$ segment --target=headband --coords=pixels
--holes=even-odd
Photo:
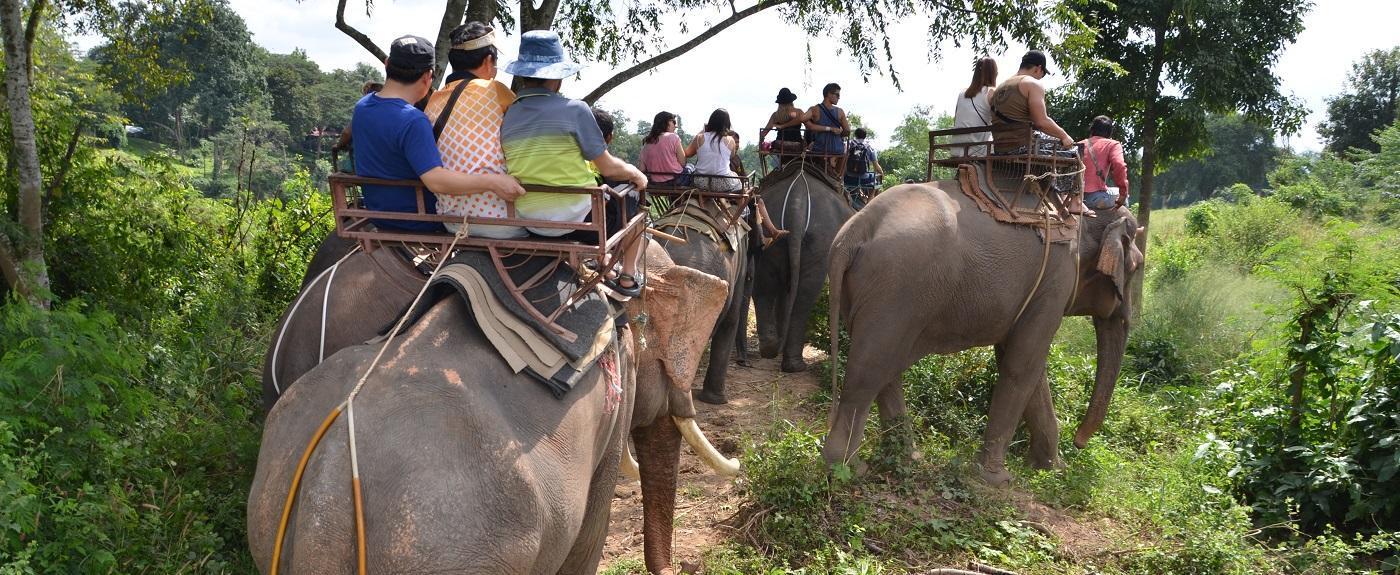
[[[495,37],[494,30],[480,37],[452,45],[452,49],[467,51],[481,48],[495,44]]]

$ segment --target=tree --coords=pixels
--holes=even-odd
[[[1327,139],[1327,150],[1342,154],[1354,147],[1372,152],[1380,151],[1379,143],[1371,136],[1377,131],[1394,123],[1400,110],[1400,46],[1387,50],[1377,50],[1367,54],[1353,65],[1349,78],[1350,86],[1348,90],[1327,100],[1327,118],[1317,126],[1319,133]]]
[[[446,0],[437,41],[439,73],[445,64],[449,32],[468,16],[484,22],[497,22],[508,32],[518,24],[521,31],[556,29],[575,57],[613,65],[631,64],[603,82],[582,99],[593,104],[617,86],[683,54],[744,19],[769,9],[778,9],[784,18],[815,38],[825,36],[835,40],[859,65],[865,80],[873,73],[888,74],[897,87],[900,79],[892,64],[892,43],[887,31],[888,24],[923,15],[931,19],[927,40],[932,46],[948,39],[982,48],[1004,48],[1009,40],[1045,46],[1053,34],[1065,40],[1057,47],[1058,55],[1073,54],[1072,61],[1084,57],[1093,38],[1076,13],[1057,2],[1037,4],[967,0],[874,0],[867,2],[834,2],[827,0],[756,0],[754,4],[740,9],[733,0],[639,0],[627,3],[619,14],[610,0],[544,0],[519,3],[518,18],[506,11],[502,0]],[[665,48],[665,35],[656,33],[672,18],[681,23],[682,33],[690,33],[690,23],[717,10],[728,16],[704,26],[699,33],[677,46]],[[347,0],[337,2],[336,26],[381,61],[387,56],[373,40],[344,21]],[[372,11],[372,0],[367,0],[366,11]]]
[[[1174,164],[1160,175],[1159,183],[1163,194],[1157,207],[1184,205],[1213,197],[1215,192],[1237,183],[1243,183],[1256,192],[1269,187],[1267,176],[1274,167],[1279,151],[1274,144],[1274,134],[1265,127],[1250,122],[1237,114],[1208,114],[1206,124],[1209,149],[1199,157],[1182,160]]]
[[[879,152],[879,160],[886,174],[883,184],[887,187],[899,184],[909,180],[922,181],[926,180],[929,143],[929,130],[952,128],[953,118],[946,114],[935,117],[931,106],[916,106],[907,113],[901,122],[893,131],[888,149]]]
[[[1206,114],[1238,111],[1251,120],[1286,134],[1299,129],[1304,113],[1298,103],[1282,94],[1272,68],[1283,48],[1292,42],[1303,28],[1302,19],[1311,4],[1306,0],[1121,0],[1115,3],[1088,2],[1072,6],[1087,25],[1098,32],[1094,50],[1107,64],[1082,67],[1075,82],[1053,97],[1052,110],[1061,123],[1082,134],[1095,114],[1108,114],[1128,129],[1127,146],[1142,148],[1141,171],[1138,187],[1131,191],[1139,203],[1138,222],[1149,228],[1155,174],[1163,165],[1204,152],[1207,140]],[[1138,234],[1137,241],[1146,254],[1147,234]],[[1134,289],[1141,295],[1140,275]]]
[[[3,38],[5,71],[4,82],[11,137],[10,156],[17,181],[16,211],[12,222],[9,217],[0,222],[0,268],[6,282],[31,304],[40,307],[47,307],[50,302],[48,268],[43,249],[43,192],[32,100],[30,90],[32,83],[30,63],[35,32],[42,21],[43,3],[36,1],[27,17],[19,0],[0,0],[0,34]]]
[[[271,118],[284,124],[293,136],[300,137],[321,126],[321,109],[318,94],[323,75],[318,65],[309,59],[304,51],[298,49],[289,54],[264,54],[265,80],[271,108]]]

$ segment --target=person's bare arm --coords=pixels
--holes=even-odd
[[[1028,92],[1025,93],[1028,102],[1030,118],[1034,127],[1050,135],[1059,139],[1065,148],[1074,147],[1074,141],[1047,113],[1044,88],[1037,82],[1021,82]]]
[[[492,192],[503,199],[509,201],[515,200],[525,192],[517,180],[508,174],[466,174],[441,167],[437,167],[423,174],[420,178],[430,191],[436,194],[449,195],[468,195],[486,192]]]
[[[684,148],[680,142],[679,136],[678,135],[675,141],[676,143],[674,149],[680,165],[684,166],[686,162],[686,152]]]
[[[702,134],[697,134],[692,140],[691,142],[684,151],[684,157],[687,158],[694,156],[698,153],[699,146],[702,139]],[[684,163],[684,159],[682,159],[682,163]]]
[[[646,190],[647,179],[644,174],[632,165],[614,156],[605,150],[602,154],[592,159],[600,174],[609,181],[626,181],[630,183],[639,191]]]
[[[842,128],[841,135],[847,135],[851,134],[851,128],[849,123],[848,118],[844,110],[841,110],[840,118],[840,123]]]
[[[817,106],[812,106],[803,117],[803,122],[806,128],[810,131],[823,132],[828,131],[827,127],[819,123],[819,116],[821,112]]]

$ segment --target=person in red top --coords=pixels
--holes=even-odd
[[[1082,150],[1082,157],[1086,164],[1083,201],[1087,206],[1096,210],[1106,210],[1125,205],[1129,192],[1128,175],[1121,142],[1111,139],[1113,128],[1113,122],[1109,117],[1101,115],[1093,119],[1090,129],[1090,137],[1079,142]],[[1108,176],[1116,183],[1116,187],[1108,185]]]

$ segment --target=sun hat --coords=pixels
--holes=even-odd
[[[424,38],[409,35],[396,38],[391,44],[387,64],[396,68],[413,73],[420,73],[432,69],[434,65],[435,53],[433,44]]]
[[[504,70],[507,74],[518,76],[545,79],[563,79],[573,76],[585,66],[571,60],[565,55],[563,46],[557,33],[547,30],[528,31],[522,35],[518,58],[507,65]]]
[[[774,103],[782,104],[794,102],[798,97],[788,88],[784,87],[779,92]]]

